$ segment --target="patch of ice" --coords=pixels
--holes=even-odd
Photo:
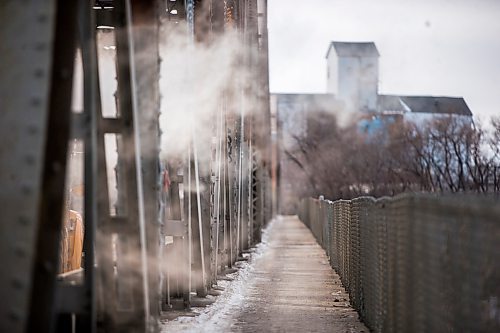
[[[232,277],[233,281],[220,280],[216,283],[225,289],[220,296],[217,297],[214,303],[204,308],[193,308],[193,312],[199,314],[194,317],[179,317],[174,320],[163,323],[161,329],[161,333],[172,332],[225,332],[230,331],[231,327],[236,323],[236,316],[244,307],[247,294],[248,286],[254,283],[255,275],[251,274],[255,268],[255,263],[265,252],[268,247],[269,235],[275,223],[273,219],[262,232],[262,239],[261,243],[257,244],[254,252],[250,253],[250,260],[241,262],[240,268],[237,272],[226,275]]]

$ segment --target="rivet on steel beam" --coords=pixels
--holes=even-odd
[[[28,130],[28,134],[33,135],[37,134],[38,132],[38,127],[35,125],[29,125],[27,129]]]
[[[34,74],[35,77],[38,78],[42,78],[44,76],[44,72],[43,69],[35,69]]]
[[[30,102],[31,102],[32,105],[36,107],[40,106],[41,104],[41,99],[37,97],[33,97]]]
[[[24,288],[24,284],[22,280],[18,278],[14,278],[11,282],[12,282],[12,287],[15,289],[20,290]]]
[[[14,251],[17,256],[22,258],[26,257],[26,250],[24,246],[20,245],[19,245],[15,247]]]
[[[9,312],[8,317],[11,321],[18,322],[20,321],[21,317],[18,311],[12,310],[13,311]]]
[[[31,155],[27,155],[25,158],[26,163],[29,165],[33,165],[35,161],[35,158]]]
[[[30,224],[30,220],[26,217],[24,216],[20,216],[18,220],[18,221],[20,224],[25,226]]]
[[[47,20],[47,15],[43,14],[42,14],[37,17],[37,21],[40,23],[45,23]]]
[[[43,51],[47,48],[47,44],[42,42],[41,43],[37,43],[35,46],[35,50],[38,51]]]
[[[30,186],[25,184],[21,186],[21,190],[22,194],[27,195],[31,194],[31,190],[32,190]]]

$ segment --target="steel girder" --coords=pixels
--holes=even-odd
[[[171,304],[171,296],[180,297],[183,307],[189,307],[193,281],[199,296],[205,296],[220,275],[234,264],[242,252],[258,240],[270,206],[266,193],[268,181],[268,154],[264,146],[269,140],[267,130],[261,130],[268,118],[267,47],[262,47],[268,33],[258,18],[265,15],[265,1],[189,1],[178,9],[176,16],[185,15],[194,42],[206,43],[226,30],[236,30],[246,48],[240,66],[259,74],[252,78],[252,87],[239,86],[236,96],[220,92],[220,107],[212,123],[214,140],[195,137],[180,167],[169,167],[173,185],[167,196],[167,206],[161,204],[158,118],[159,112],[159,24],[161,4],[156,1],[135,1],[127,0],[100,2],[94,11],[94,1],[30,1],[21,5],[13,0],[0,4],[3,43],[0,47],[0,98],[2,109],[0,125],[5,135],[1,150],[0,195],[6,206],[1,212],[2,259],[13,268],[8,274],[2,274],[2,297],[12,301],[0,307],[2,331],[19,332],[27,329],[28,318],[37,331],[64,330],[74,324],[77,331],[114,330],[155,330],[158,316],[166,303]],[[84,148],[85,199],[84,204],[85,238],[82,282],[75,285],[66,280],[56,281],[59,239],[61,226],[68,143],[70,139],[82,140]],[[117,84],[116,101],[117,117],[104,116],[99,50],[96,34],[97,25],[114,27]],[[110,214],[109,166],[106,162],[106,134],[117,134],[117,188],[119,200],[115,214]],[[83,75],[83,112],[71,113],[72,76],[77,44],[81,52]],[[174,276],[164,289],[164,273],[170,274],[169,236],[181,255],[185,274]],[[196,154],[203,150],[214,151],[211,165],[197,163]],[[258,91],[259,103],[250,102],[249,91]],[[200,11],[203,5],[210,9],[208,13]],[[198,189],[193,193],[189,184]]]
[[[59,231],[61,221],[66,161],[66,150],[69,137],[69,128],[75,33],[76,4],[63,1],[7,1],[0,4],[1,37],[0,56],[0,99],[2,106],[0,126],[4,135],[1,152],[0,193],[1,201],[4,206],[0,214],[2,243],[1,258],[8,271],[1,274],[1,297],[9,302],[3,302],[0,311],[0,330],[8,332],[20,332],[35,328],[42,333],[50,330],[54,313]]]

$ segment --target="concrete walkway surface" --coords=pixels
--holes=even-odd
[[[296,216],[291,217],[281,217],[271,222],[266,231],[263,240],[247,266],[242,269],[235,281],[229,283],[223,295],[212,305],[213,309],[204,309],[198,317],[170,322],[165,325],[164,332],[175,331],[206,332],[363,332],[370,332],[358,319],[357,313],[350,307],[347,294],[341,284],[338,276],[329,265],[325,252],[317,243],[309,230]]]

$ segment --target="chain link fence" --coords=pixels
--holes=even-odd
[[[463,196],[440,196],[424,194],[413,194],[377,199],[366,197],[332,202],[327,200],[303,199],[299,207],[299,217],[305,223],[328,254],[331,266],[336,270],[350,296],[350,302],[358,312],[361,319],[373,332],[500,332],[500,206],[497,200]]]

